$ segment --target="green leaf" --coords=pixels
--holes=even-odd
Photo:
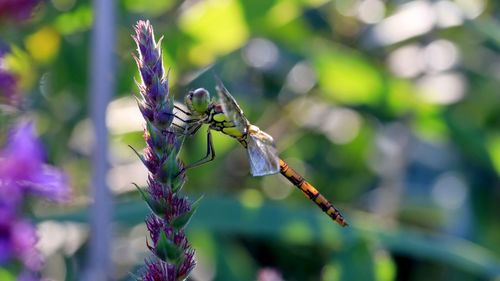
[[[168,262],[178,264],[181,260],[183,253],[182,248],[176,245],[170,240],[167,237],[164,231],[161,231],[159,239],[156,246],[156,255],[161,259],[166,262]]]
[[[176,193],[182,188],[185,182],[185,178],[181,177],[181,175],[179,174],[173,178],[170,182],[172,189],[173,192]]]
[[[146,161],[143,155],[139,154],[131,145],[128,145],[133,151],[145,166],[147,167]]]
[[[163,162],[160,174],[161,181],[172,187],[175,193],[182,185],[179,184],[181,183],[178,178],[182,168],[178,165],[177,158],[178,150],[174,148],[170,153],[165,161]]]
[[[147,120],[146,121],[146,127],[153,144],[153,150],[156,155],[158,159],[162,159],[164,154],[165,140],[165,138],[160,130],[157,129],[156,126]]]
[[[134,183],[132,184],[136,187],[144,201],[145,201],[152,212],[158,216],[162,217],[164,214],[170,212],[170,207],[166,202],[164,199],[158,200],[154,200],[149,194],[149,193],[143,191],[137,184]]]

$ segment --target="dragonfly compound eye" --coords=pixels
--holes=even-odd
[[[210,101],[210,95],[208,91],[203,88],[199,88],[195,90],[190,92],[188,96],[190,100],[192,108],[197,112],[200,113],[204,113],[208,109]]]

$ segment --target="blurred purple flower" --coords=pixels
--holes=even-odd
[[[39,275],[32,272],[23,272],[17,277],[16,281],[40,281],[40,278],[37,276]]]
[[[18,187],[11,183],[7,183],[6,179],[0,174],[0,228],[5,222],[9,222],[15,219],[17,215],[17,210],[21,203],[23,198],[23,194]]]
[[[0,0],[0,20],[4,20],[4,19],[20,21],[20,20],[24,20],[32,16],[35,7],[42,1],[38,0]]]
[[[0,267],[16,260],[21,262],[24,270],[17,280],[39,280],[36,273],[42,266],[42,257],[35,247],[37,241],[36,228],[30,221],[22,218],[21,212],[25,197],[30,194],[44,197],[56,201],[63,201],[69,199],[70,193],[65,177],[61,171],[44,163],[44,153],[41,145],[34,133],[34,129],[32,123],[21,123],[14,128],[9,136],[6,144],[0,152]]]
[[[10,228],[8,233],[7,233],[5,228],[1,226],[0,226],[0,266],[6,263],[10,260],[12,253],[10,239],[5,239],[6,237],[10,237]]]
[[[9,221],[0,222],[0,266],[4,265],[15,259],[21,261],[24,266],[24,268],[30,271],[37,271],[41,269],[42,263],[42,257],[35,247],[37,240],[36,229],[30,221],[18,218],[14,218],[13,220]]]
[[[0,185],[1,189],[8,189],[15,194],[28,192],[37,195],[42,196],[54,201],[64,201],[69,199],[70,195],[70,190],[68,187],[66,178],[62,172],[53,167],[44,164],[44,155],[42,147],[35,135],[32,123],[22,123],[15,128],[10,136],[5,147],[0,153]],[[0,194],[6,190],[0,190]]]
[[[22,261],[25,267],[31,271],[39,271],[42,266],[42,258],[39,252],[35,248],[37,241],[36,229],[32,223],[26,220],[16,221],[12,226],[11,231],[11,239],[12,253]]]

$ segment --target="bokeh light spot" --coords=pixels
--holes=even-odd
[[[424,49],[424,54],[429,70],[436,72],[447,70],[453,67],[458,61],[459,57],[459,53],[457,47],[451,42],[446,40],[440,39],[432,42]]]
[[[262,205],[263,201],[262,195],[258,190],[252,189],[247,189],[241,193],[240,198],[242,205],[248,208],[253,209],[259,208]]]
[[[324,266],[322,270],[321,276],[321,280],[323,281],[342,280],[340,279],[341,273],[341,269],[339,265],[337,264],[329,264],[325,266]]]
[[[485,3],[484,0],[454,0],[461,9],[465,16],[470,19],[473,19],[477,17],[483,12],[485,7]]]
[[[291,1],[279,1],[269,12],[267,16],[268,20],[272,26],[280,26],[284,25],[288,23],[298,16],[300,12],[297,4]]]
[[[365,23],[370,24],[378,23],[379,22],[384,18],[385,14],[385,3],[379,0],[365,0],[359,4],[358,9],[358,18]]]
[[[136,100],[131,97],[125,97],[113,101],[108,105],[106,115],[106,124],[113,135],[122,134],[132,132],[137,132],[143,130],[144,121],[140,112],[137,106]]]
[[[302,222],[292,222],[285,227],[282,234],[284,240],[294,243],[302,244],[309,243],[311,242],[313,238],[313,234],[311,228],[306,224]]]
[[[335,7],[340,14],[344,16],[349,17],[355,16],[357,11],[358,3],[357,1],[347,0],[337,0],[339,1],[334,1],[335,5]]]
[[[274,200],[280,200],[285,198],[289,196],[293,190],[293,186],[288,183],[284,183],[279,176],[268,176],[263,178],[263,182],[262,187],[264,194],[268,197]]]
[[[407,39],[416,36],[426,33],[432,29],[436,21],[436,16],[433,8],[429,2],[425,1],[412,1],[403,5],[391,16],[387,18],[375,27],[374,32],[374,39],[382,45],[387,45],[396,43]]]
[[[431,75],[426,75],[417,81],[417,87],[419,95],[427,102],[435,104],[452,104],[462,99],[465,93],[466,84],[462,75],[455,73],[441,73],[443,74]]]
[[[63,13],[55,19],[55,27],[60,33],[65,34],[71,34],[76,32],[88,30],[92,26],[93,20],[93,12],[90,6],[86,5],[82,5],[73,10],[69,12]]]
[[[446,0],[442,0],[435,3],[434,6],[437,16],[437,26],[444,28],[461,25],[463,22],[463,17],[462,12],[458,6],[453,2]]]
[[[358,135],[361,125],[361,118],[357,112],[347,108],[334,108],[327,114],[319,124],[321,124],[320,128],[333,143],[338,144],[346,144],[350,142]]]
[[[73,8],[76,2],[76,0],[51,0],[52,3],[55,8],[60,11],[67,11]]]
[[[33,34],[27,37],[25,41],[26,48],[32,57],[40,63],[44,63],[48,62],[54,58],[58,51],[60,46],[60,36],[58,32],[54,29],[50,27],[45,26]]]
[[[264,69],[269,69],[273,67],[277,61],[279,57],[279,51],[274,43],[266,39],[261,38],[257,38],[251,40],[248,44],[243,50],[242,55],[247,64],[255,68]]]
[[[400,77],[408,78],[415,77],[422,73],[424,69],[423,52],[422,48],[416,44],[409,44],[411,45],[406,45],[395,50],[388,56],[388,65],[391,71],[396,75]]]
[[[287,77],[285,83],[286,87],[295,93],[302,94],[306,93],[313,88],[317,81],[317,78],[315,73],[311,66],[308,62],[299,62],[292,68]]]
[[[463,178],[459,174],[452,172],[441,174],[438,178],[434,184],[432,190],[432,198],[437,204],[443,208],[451,210],[455,210],[463,206],[468,196],[468,188]]]

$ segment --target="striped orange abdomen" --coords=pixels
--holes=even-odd
[[[309,183],[299,174],[288,165],[287,163],[280,159],[280,173],[284,176],[293,184],[303,192],[305,196],[311,200],[323,210],[331,219],[335,221],[339,224],[344,227],[348,225],[338,210],[313,186]]]

